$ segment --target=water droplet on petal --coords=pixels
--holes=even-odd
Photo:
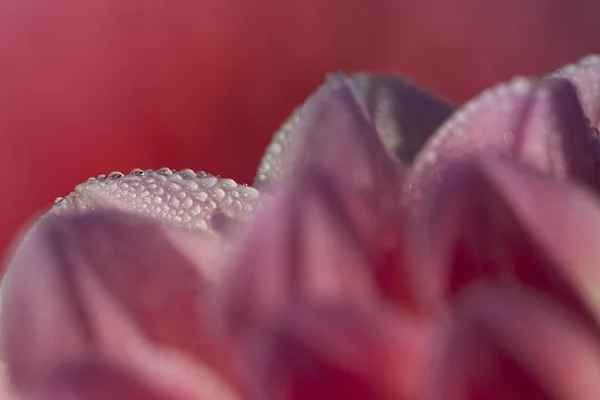
[[[215,199],[215,200],[220,201],[224,199],[226,195],[225,191],[219,188],[215,188],[215,189],[211,191],[211,193]]]
[[[124,175],[124,174],[118,171],[113,171],[108,175],[108,179],[118,179],[123,177]]]
[[[198,220],[195,225],[196,225],[196,228],[203,230],[208,230],[208,225],[206,221],[201,219],[202,220]]]
[[[231,190],[236,188],[237,187],[237,183],[234,180],[230,179],[223,179],[220,183],[219,185],[222,189],[227,190]]]
[[[196,173],[193,170],[189,169],[183,169],[179,171],[179,175],[183,177],[185,179],[193,179],[197,177]]]
[[[208,198],[208,194],[205,192],[204,191],[197,193],[195,196],[196,199],[201,202],[205,202]]]

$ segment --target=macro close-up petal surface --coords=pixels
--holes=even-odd
[[[274,135],[257,170],[255,188],[193,170],[134,170],[126,175],[117,172],[92,178],[76,187],[30,226],[8,259],[2,286],[1,355],[12,397],[25,400],[134,399],[168,400],[235,399],[298,400],[335,398],[389,400],[485,400],[518,399],[587,400],[600,398],[600,265],[600,139],[597,134],[600,75],[600,64],[594,56],[542,78],[517,78],[494,87],[459,107],[402,79],[389,76],[332,74]]]

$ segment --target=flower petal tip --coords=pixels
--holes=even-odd
[[[572,82],[577,89],[584,111],[592,126],[596,128],[600,128],[600,55],[590,55],[583,58],[579,61],[561,68],[550,76],[567,79]]]

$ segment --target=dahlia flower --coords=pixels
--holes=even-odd
[[[148,399],[159,400],[242,399],[372,399],[423,400],[528,399],[579,400],[600,398],[600,204],[597,197],[600,190],[600,57],[592,56],[542,79],[518,78],[488,90],[459,109],[413,85],[391,77],[334,75],[296,111],[273,138],[259,167],[254,189],[227,179],[189,170],[135,170],[126,175],[116,172],[83,182],[30,227],[11,256],[3,283],[1,338],[9,395],[19,399]]]

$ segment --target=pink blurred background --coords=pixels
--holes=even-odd
[[[88,177],[117,170],[128,172],[131,168],[187,167],[250,182],[266,142],[288,113],[322,82],[327,71],[384,70],[405,75],[455,101],[462,101],[495,82],[517,74],[541,74],[589,53],[600,52],[600,2],[592,0],[205,0],[0,0],[0,169],[3,191],[0,200],[0,252],[32,215]]]

